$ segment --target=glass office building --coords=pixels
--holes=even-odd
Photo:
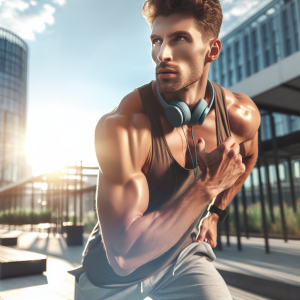
[[[243,92],[251,97],[255,102],[260,110],[262,117],[260,131],[261,142],[260,147],[260,155],[256,166],[244,185],[244,195],[239,192],[238,199],[247,199],[246,203],[249,205],[256,202],[263,197],[269,202],[271,212],[273,205],[280,205],[280,210],[284,210],[282,203],[286,203],[288,207],[293,207],[295,212],[300,196],[300,113],[298,98],[300,102],[299,62],[300,46],[300,0],[272,0],[261,9],[230,31],[221,37],[222,49],[219,58],[211,64],[209,78],[224,87],[232,91]],[[296,77],[290,78],[285,82],[280,80],[287,73],[287,69],[292,69]],[[273,85],[272,89],[257,94],[258,85],[261,81],[261,86]],[[282,108],[273,101],[277,92],[281,96]],[[284,103],[289,102],[290,106],[294,105],[295,109],[284,110]],[[268,105],[262,104],[261,99],[267,99]],[[294,96],[292,105],[290,99],[291,92]],[[277,70],[279,70],[275,77],[271,73]],[[282,217],[282,223],[286,223]]]
[[[26,124],[26,106],[27,84],[27,64],[28,48],[25,42],[15,34],[3,28],[0,28],[0,140],[0,187],[6,184],[17,181],[26,175],[27,162],[25,152]]]
[[[219,58],[211,64],[209,78],[224,87],[229,89],[232,86],[250,77],[295,53],[300,51],[300,0],[273,0],[263,8],[223,37],[221,38],[222,48]],[[300,117],[277,113],[273,113],[276,127],[276,136],[281,136],[300,129]],[[267,116],[262,117],[262,140],[271,139],[269,120]],[[265,111],[261,111],[263,115]]]
[[[227,88],[243,80],[279,61],[300,50],[300,38],[299,34],[300,28],[300,0],[292,0],[288,1],[280,0],[274,0],[258,12],[222,38],[222,50],[220,56],[215,62],[211,64],[210,78],[224,87]]]

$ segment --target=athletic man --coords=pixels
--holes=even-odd
[[[252,100],[244,94],[231,92],[208,80],[210,64],[218,58],[221,50],[221,43],[218,37],[222,21],[222,13],[219,0],[149,0],[144,3],[143,13],[151,28],[152,59],[155,65],[156,80],[135,90],[123,99],[117,109],[101,118],[95,131],[95,146],[100,169],[97,198],[97,209],[99,221],[92,234],[84,252],[83,267],[77,270],[75,299],[143,299],[148,296],[155,299],[232,299],[223,280],[212,264],[215,257],[211,247],[216,247],[217,223],[219,218],[224,219],[224,211],[253,168],[257,158],[257,132],[260,122],[260,115]],[[215,197],[213,208],[202,223],[200,235],[198,226],[204,211]],[[198,111],[203,104],[212,105],[207,116]],[[172,113],[181,114],[180,118],[174,117]]]

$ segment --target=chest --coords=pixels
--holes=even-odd
[[[164,116],[160,116],[161,123],[163,128],[164,134],[167,144],[174,159],[183,167],[188,169],[192,169],[193,167],[190,154],[187,145],[187,141],[190,148],[192,157],[195,164],[195,151],[193,142],[191,126],[187,125],[177,128],[173,128],[168,122]],[[196,146],[200,138],[204,139],[205,143],[205,150],[207,153],[211,152],[217,148],[217,133],[215,117],[215,110],[212,110],[207,117],[203,125],[197,125],[193,127],[193,133]],[[239,138],[231,132],[232,136],[235,138],[238,143],[240,143]]]

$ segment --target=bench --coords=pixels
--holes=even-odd
[[[50,234],[50,231],[54,232],[56,228],[56,224],[52,223],[41,223],[37,225],[38,232],[48,232],[46,233]]]
[[[0,279],[19,276],[24,276],[28,275],[39,274],[46,271],[46,267],[47,257],[44,255],[39,254],[27,251],[21,250],[16,249],[3,246],[0,246]]]

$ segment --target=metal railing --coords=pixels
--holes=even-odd
[[[84,213],[91,217],[90,218],[96,222],[95,205],[95,196],[98,167],[83,167],[82,163],[78,166],[67,166],[54,172],[44,174],[15,183],[4,187],[0,189],[0,211],[2,217],[16,215],[22,216],[26,219],[25,223],[29,222],[32,226],[37,223],[51,223],[55,224],[57,232],[61,232],[62,224],[65,222],[80,223],[84,222]],[[10,225],[26,225],[20,220]]]

